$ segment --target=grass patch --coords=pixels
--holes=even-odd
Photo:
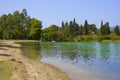
[[[82,36],[78,35],[80,36],[74,37],[74,41],[82,42],[86,41],[84,42],[93,41],[106,42],[120,42],[120,36],[114,35],[102,35],[104,36],[98,35],[80,35]]]
[[[0,61],[0,80],[15,80],[11,78],[13,77],[10,76],[12,76],[14,71],[16,71],[16,67],[17,65],[12,61]]]

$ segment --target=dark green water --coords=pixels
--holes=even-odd
[[[61,69],[70,75],[73,80],[81,80],[79,79],[86,80],[120,80],[120,43],[108,43],[90,42],[52,42],[54,43],[46,42],[41,42],[43,43],[36,42],[34,42],[29,43],[22,43],[23,46],[22,49],[24,53],[22,54],[24,55],[34,59],[40,60],[44,62],[48,63],[60,68]],[[84,70],[85,73],[84,73],[80,70]]]

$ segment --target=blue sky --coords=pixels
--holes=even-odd
[[[47,27],[53,24],[60,26],[62,21],[71,21],[74,17],[79,24],[84,24],[84,21],[87,19],[89,23],[95,23],[99,29],[101,20],[103,20],[105,22],[109,21],[111,27],[115,26],[116,24],[120,25],[120,0],[0,0],[0,15],[5,14],[11,13],[17,10],[21,12],[23,8],[27,9],[28,15],[32,17],[36,18],[42,21],[43,23],[43,28]]]

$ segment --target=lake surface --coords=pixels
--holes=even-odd
[[[65,72],[74,80],[120,80],[120,43],[108,43],[90,42],[41,42],[43,43],[37,42],[33,42],[29,43],[20,43],[23,45],[22,49],[24,53],[22,54],[29,57],[33,59],[39,60],[44,62],[47,63],[51,64],[61,69]]]

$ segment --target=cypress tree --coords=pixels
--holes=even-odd
[[[103,21],[101,21],[100,33],[101,35],[105,35],[105,25],[103,25]]]
[[[103,22],[103,21],[101,21],[100,32],[101,36],[103,32],[102,30]]]
[[[84,34],[87,35],[89,34],[88,24],[87,20],[85,20],[84,27]]]
[[[62,20],[62,28],[66,27],[65,26],[64,22]]]
[[[116,35],[120,35],[120,33],[118,25],[116,25],[114,29],[114,31]]]
[[[79,35],[83,35],[83,27],[84,26],[80,25],[78,33]]]
[[[109,23],[108,21],[105,25],[105,35],[109,35],[111,33],[109,25]]]

